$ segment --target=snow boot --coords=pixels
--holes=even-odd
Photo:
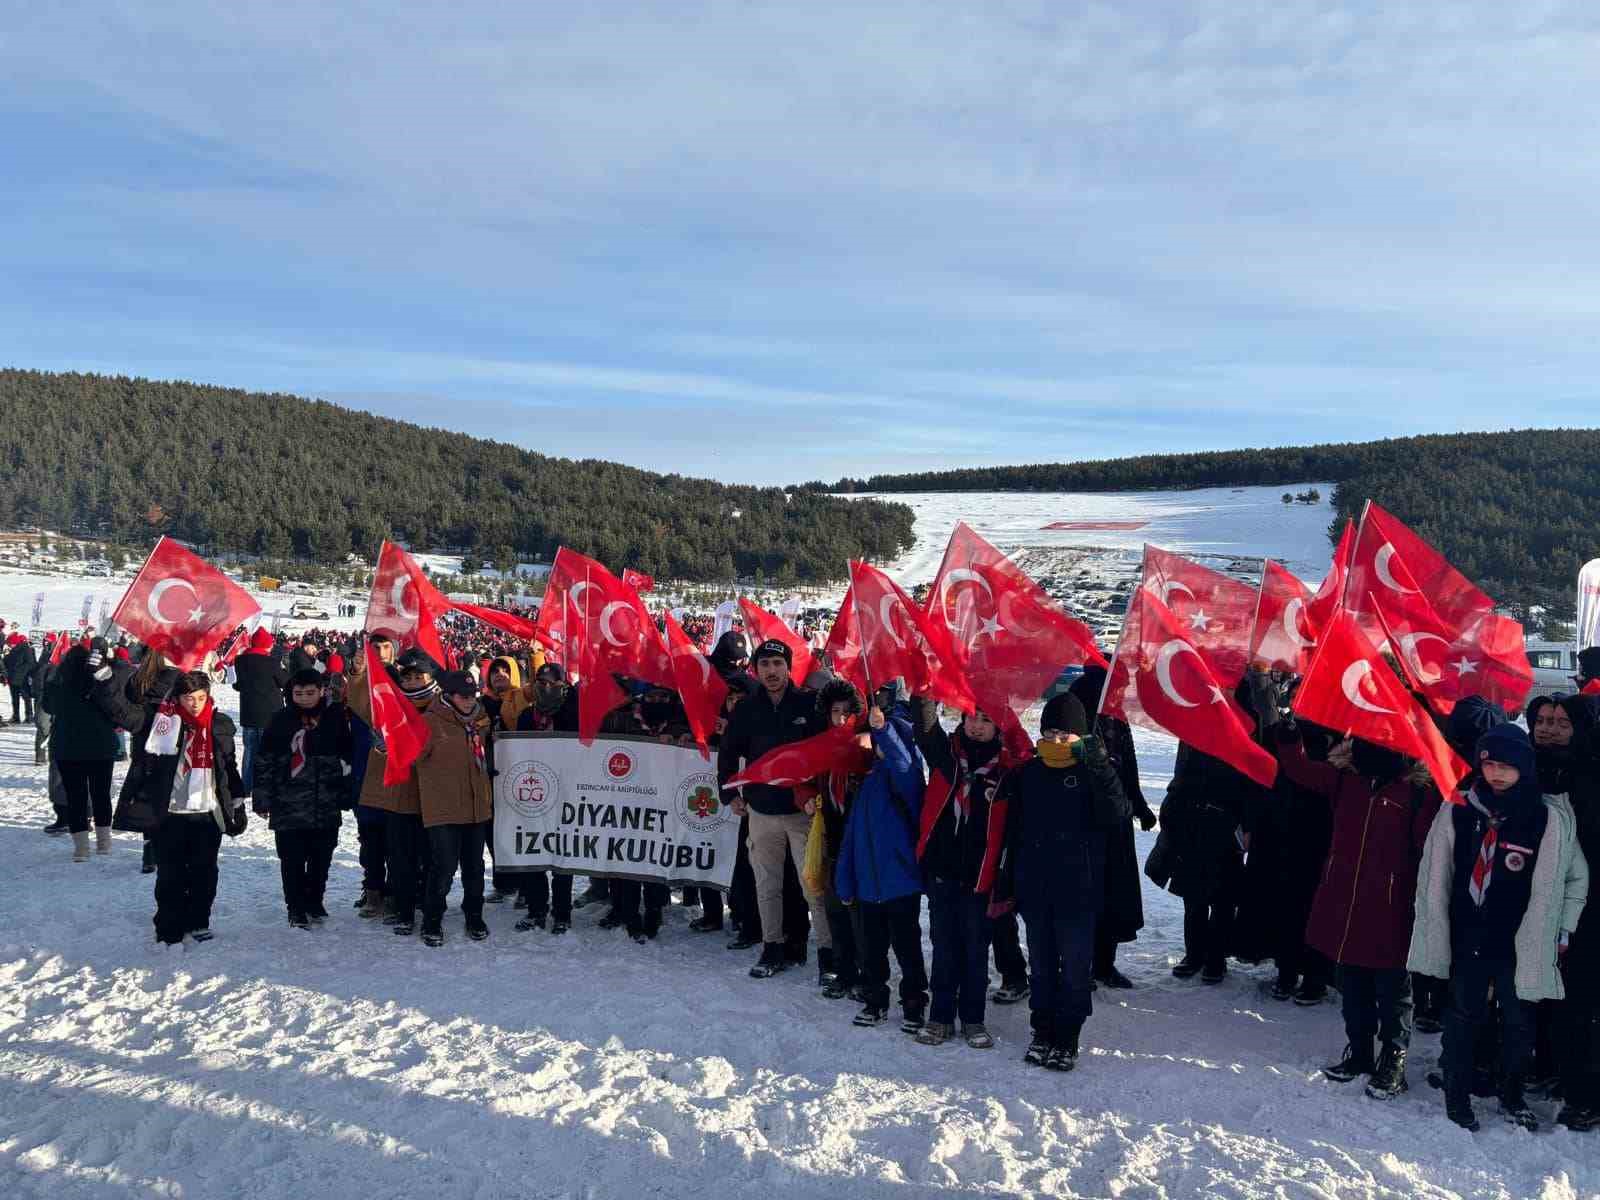
[[[1359,1049],[1347,1044],[1342,1058],[1338,1062],[1321,1068],[1323,1076],[1332,1081],[1342,1083],[1348,1082],[1359,1076],[1372,1074],[1375,1068],[1370,1046]]]
[[[658,935],[663,924],[663,910],[659,908],[647,907],[644,912],[641,931],[646,939],[654,940]]]
[[[424,945],[435,948],[441,947],[444,943],[444,937],[441,926],[437,925],[429,926],[425,924],[421,936],[421,940]]]
[[[994,1047],[994,1040],[982,1022],[972,1024],[964,1024],[962,1028],[962,1034],[969,1048],[978,1049],[989,1049]]]
[[[719,918],[712,918],[703,916],[689,923],[689,929],[693,932],[704,933],[721,931],[724,927],[723,919]]]
[[[822,992],[823,997],[832,1000],[851,998],[855,985],[855,981],[836,974],[833,979],[823,987]]]
[[[63,818],[59,817],[43,828],[43,832],[48,835],[57,836],[71,832],[67,821]]]
[[[1039,1033],[1035,1033],[1024,1055],[1023,1060],[1027,1064],[1039,1066],[1045,1066],[1049,1059],[1053,1048],[1048,1040]]]
[[[1271,986],[1270,995],[1273,1000],[1281,1002],[1288,1002],[1294,998],[1297,990],[1293,977],[1280,974]]]
[[[141,874],[150,874],[155,872],[157,868],[155,842],[147,839],[143,844],[141,858]]]
[[[296,910],[290,910],[287,915],[288,924],[292,927],[297,929],[308,930],[312,927],[307,915],[303,912]]]
[[[529,932],[535,930],[544,930],[546,926],[546,917],[542,914],[531,914],[518,920],[513,928],[519,932]]]
[[[465,919],[465,931],[468,938],[473,941],[481,941],[489,938],[489,930],[481,914],[466,914]]]
[[[214,939],[215,935],[209,927],[202,928],[190,931],[189,936],[197,943],[204,943]]]
[[[603,930],[609,930],[625,926],[627,922],[623,912],[612,906],[598,921],[598,927]]]
[[[903,1010],[903,1017],[900,1028],[904,1032],[911,1035],[919,1033],[925,1025],[925,1004],[906,1006]]]
[[[953,1032],[953,1027],[947,1023],[930,1021],[926,1023],[916,1035],[915,1039],[919,1045],[934,1046],[941,1045],[949,1040]]]
[[[368,888],[363,891],[358,915],[364,919],[374,919],[382,917],[384,910],[384,894],[377,888]]]
[[[1539,1118],[1532,1108],[1526,1102],[1521,1086],[1508,1086],[1502,1093],[1500,1101],[1502,1114],[1507,1122],[1532,1132],[1537,1132],[1539,1128]]]
[[[1201,960],[1190,955],[1186,954],[1172,969],[1172,975],[1179,979],[1189,979],[1200,973],[1204,964]]]
[[[759,979],[773,976],[787,969],[789,964],[785,956],[782,942],[765,943],[760,959],[749,971],[750,977]]]
[[[1050,1051],[1043,1065],[1050,1070],[1065,1072],[1070,1072],[1076,1067],[1079,1055],[1077,1049],[1071,1046],[1055,1046]]]
[[[72,831],[73,851],[72,862],[87,862],[90,857],[90,839],[87,831]]]
[[[853,1019],[853,1025],[864,1028],[875,1027],[884,1023],[887,1018],[887,1009],[867,1003],[856,1015]]]
[[[1328,990],[1327,985],[1319,983],[1303,983],[1292,999],[1295,1006],[1310,1007],[1321,1005],[1326,999]]]
[[[1206,964],[1201,974],[1202,983],[1209,985],[1219,984],[1226,979],[1228,972],[1226,961],[1216,960]]]
[[[837,975],[835,968],[834,951],[828,947],[819,947],[817,954],[818,984],[819,988],[825,988]]]
[[[1094,982],[1109,989],[1117,990],[1132,989],[1135,984],[1113,965],[1103,972],[1093,975]]]
[[[1574,1132],[1584,1132],[1594,1130],[1600,1123],[1600,1114],[1592,1110],[1569,1104],[1562,1107],[1556,1118],[1557,1123]]]
[[[995,990],[989,997],[990,1002],[1001,1005],[1011,1005],[1019,1002],[1029,996],[1030,986],[1026,979],[1021,980],[1003,981],[1001,987]]]
[[[1406,1051],[1392,1046],[1385,1046],[1381,1054],[1378,1063],[1371,1075],[1365,1090],[1369,1097],[1382,1100],[1392,1099],[1407,1091],[1408,1086],[1405,1074]]]
[[[550,925],[550,932],[553,936],[564,934],[570,929],[570,922],[557,919]]]
[[[1469,1090],[1452,1084],[1446,1087],[1446,1112],[1448,1119],[1469,1132],[1477,1132],[1480,1125],[1473,1109]]]
[[[95,847],[97,855],[109,855],[113,848],[112,829],[108,826],[97,826],[95,830]]]

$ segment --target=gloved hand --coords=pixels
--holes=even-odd
[[[1108,752],[1103,739],[1097,735],[1090,734],[1080,737],[1076,745],[1076,753],[1080,761],[1098,763],[1108,757]]]
[[[96,646],[89,651],[87,662],[91,677],[98,682],[104,682],[110,679],[113,672],[102,647]]]
[[[1141,830],[1147,833],[1156,827],[1157,821],[1156,813],[1146,805],[1137,815]]]

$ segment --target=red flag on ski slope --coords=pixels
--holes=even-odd
[[[518,638],[533,640],[535,633],[534,623],[498,608],[470,603],[450,601],[450,609],[461,612],[477,620]]]
[[[428,579],[411,555],[388,540],[382,544],[374,576],[364,626],[367,633],[383,632],[404,648],[419,647],[442,667],[449,665],[449,659],[439,637],[435,621],[452,607],[450,603]]]
[[[582,679],[579,695],[579,735],[585,746],[593,741],[606,715],[628,698],[613,678],[618,675],[639,679],[677,691],[674,666],[657,627],[639,595],[597,561],[564,549],[572,576],[568,599],[571,608],[570,623],[575,628],[581,622],[579,669]]]
[[[948,703],[967,713],[980,706],[965,677],[947,629],[932,623],[918,605],[882,571],[858,560],[850,563],[854,615],[861,641],[863,667],[872,687],[880,687],[902,676],[909,690]]]
[[[1314,630],[1322,628],[1331,618],[1335,610],[1342,607],[1355,539],[1355,524],[1347,519],[1331,560],[1329,569],[1317,591],[1308,603],[1305,610],[1309,627]]]
[[[426,745],[430,735],[427,723],[412,703],[405,698],[386,669],[373,644],[369,642],[364,649],[374,731],[381,740],[384,754],[383,785],[390,787],[403,783]]]
[[[244,590],[217,569],[170,538],[162,536],[121,599],[113,615],[113,622],[163,654],[179,671],[191,671],[202,665],[207,652],[238,624],[260,611],[259,606]]]
[[[1523,627],[1517,622],[1490,611],[1479,614],[1460,628],[1452,629],[1418,607],[1401,607],[1392,613],[1376,596],[1369,596],[1368,609],[1375,615],[1384,638],[1412,682],[1436,712],[1447,716],[1461,699],[1478,694],[1507,712],[1520,712],[1533,688],[1534,678],[1526,654]]]
[[[752,638],[752,655],[763,641],[778,640],[788,646],[792,653],[790,676],[798,684],[802,684],[815,669],[815,659],[808,644],[779,617],[761,608],[745,597],[740,597],[738,603],[744,618],[745,625]]]
[[[1425,709],[1409,694],[1351,612],[1340,609],[1323,631],[1311,665],[1291,705],[1298,716],[1339,733],[1357,736],[1423,762],[1445,798],[1460,802],[1454,789],[1469,768],[1445,741]]]
[[[854,611],[853,591],[847,588],[826,642],[824,649],[830,669],[837,675],[849,682],[865,697],[869,688],[863,661],[859,630]]]
[[[709,740],[714,735],[728,691],[727,685],[683,629],[671,612],[665,614],[666,641],[677,686],[692,732],[704,755],[709,758]]]
[[[761,756],[728,779],[721,787],[726,791],[753,784],[765,784],[781,788],[790,788],[836,769],[863,771],[870,769],[873,751],[862,748],[858,740],[861,730],[853,723],[848,722],[797,742],[780,746]]]
[[[990,697],[989,712],[996,697],[1015,710],[1032,706],[1066,666],[1108,665],[1088,627],[1068,614],[1013,562],[964,523],[956,524],[927,599],[925,612],[934,625],[944,630],[978,700]]]
[[[1316,644],[1316,628],[1309,616],[1312,594],[1301,581],[1276,561],[1268,559],[1264,564],[1254,628],[1250,643],[1251,660],[1301,675],[1305,673]]]
[[[1344,593],[1344,607],[1362,618],[1373,618],[1368,596],[1376,597],[1391,618],[1407,613],[1432,615],[1447,628],[1460,629],[1472,623],[1481,614],[1493,610],[1493,601],[1455,569],[1442,555],[1375,502],[1368,501],[1357,533]]]
[[[1142,584],[1177,619],[1187,640],[1204,655],[1217,680],[1229,689],[1241,679],[1249,663],[1249,650],[1257,603],[1258,589],[1181,556],[1147,544],[1144,549]]]
[[[534,628],[534,638],[557,655],[569,673],[577,669],[585,617],[582,609],[575,606],[572,591],[574,585],[583,583],[581,556],[561,546],[554,560]],[[578,587],[577,602],[581,605],[585,588]]]
[[[622,575],[622,581],[640,593],[647,593],[652,591],[655,585],[654,576],[629,568],[625,568]]]
[[[1254,740],[1254,724],[1229,696],[1227,688],[1196,641],[1191,630],[1168,609],[1151,589],[1141,586],[1134,591],[1099,711],[1145,727],[1165,730],[1197,749],[1225,762],[1264,786],[1271,786],[1277,774],[1277,760]]]

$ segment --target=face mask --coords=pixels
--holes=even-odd
[[[1048,768],[1059,769],[1069,767],[1076,764],[1077,760],[1075,745],[1043,740],[1036,743],[1036,752]]]
[[[565,685],[557,683],[542,683],[537,686],[536,693],[536,705],[541,711],[549,712],[560,708],[564,701],[566,692]]]

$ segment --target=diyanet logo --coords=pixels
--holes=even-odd
[[[606,764],[607,773],[610,778],[617,781],[625,780],[634,772],[634,759],[628,752],[621,750],[616,750],[608,756]]]

